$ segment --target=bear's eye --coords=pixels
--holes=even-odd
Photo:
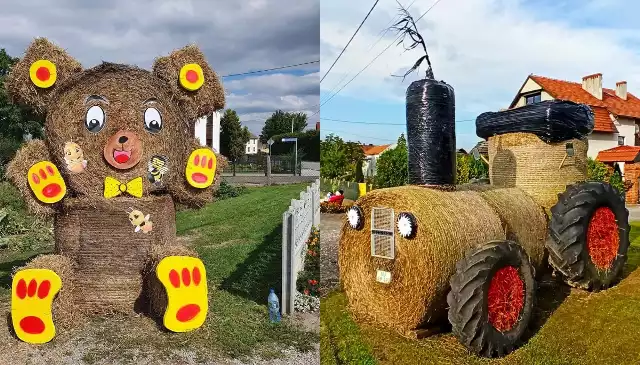
[[[95,105],[87,110],[85,125],[88,130],[93,133],[97,133],[104,128],[105,120],[105,114],[102,108],[97,105]]]
[[[144,122],[146,130],[152,133],[159,133],[162,128],[162,121],[161,116],[159,112],[156,108],[147,108],[144,113]]]

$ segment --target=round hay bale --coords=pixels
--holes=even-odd
[[[556,143],[546,143],[534,134],[526,133],[509,133],[495,136],[489,138],[489,173],[491,184],[500,187],[518,187],[527,193],[540,205],[545,208],[549,208],[557,202],[559,193],[563,193],[568,185],[587,180],[587,155],[588,143],[586,139],[573,139]],[[574,156],[570,157],[566,156],[566,143],[573,143]]]
[[[156,276],[155,269],[158,263],[164,258],[168,256],[184,256],[199,257],[195,251],[183,246],[173,245],[165,246],[152,246],[149,255],[149,260],[144,272],[144,294],[148,302],[146,307],[150,316],[155,319],[161,321],[165,312],[168,303],[168,299],[166,291],[164,287]]]
[[[446,296],[449,290],[449,280],[455,271],[455,265],[470,249],[494,240],[514,239],[529,253],[533,266],[540,266],[546,233],[546,222],[544,214],[531,198],[517,189],[499,189],[482,192],[472,191],[459,191],[449,192],[413,186],[376,190],[358,200],[357,204],[364,212],[364,227],[360,230],[353,230],[346,222],[343,226],[339,252],[340,281],[348,297],[350,309],[358,319],[373,322],[405,334],[415,329],[438,324],[446,319]],[[393,208],[395,220],[400,212],[411,212],[417,221],[417,232],[413,239],[406,239],[399,235],[393,221],[394,236],[394,260],[372,256],[371,237],[371,208]],[[391,277],[390,283],[386,284],[377,281],[377,270],[389,272]]]
[[[364,211],[364,227],[360,230],[354,230],[344,223],[339,250],[340,281],[348,297],[350,309],[358,319],[372,321],[378,324],[404,333],[422,326],[435,323],[446,318],[446,296],[449,289],[449,279],[455,270],[455,263],[462,258],[468,249],[491,240],[506,239],[500,219],[487,202],[477,192],[446,192],[413,186],[374,190],[358,200],[357,205]],[[393,260],[371,256],[371,212],[374,207],[393,208],[395,218],[401,212],[411,212],[417,220],[417,233],[413,239],[405,239],[395,233],[395,256]],[[377,281],[377,269],[392,273],[390,284],[383,284]],[[394,220],[391,228],[396,229]]]
[[[53,255],[39,255],[18,270],[29,269],[49,269],[55,272],[62,280],[62,286],[53,303],[52,312],[55,325],[65,328],[69,328],[73,325],[77,325],[79,317],[82,315],[76,311],[73,294],[75,284],[73,279],[74,267],[73,261],[67,257],[59,255]]]

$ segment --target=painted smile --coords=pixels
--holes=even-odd
[[[113,153],[114,160],[118,163],[122,164],[126,163],[130,160],[131,156],[131,151],[124,151],[114,150]]]

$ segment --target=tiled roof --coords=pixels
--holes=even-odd
[[[598,108],[603,108],[610,113],[619,116],[634,118],[640,118],[640,99],[627,91],[627,101],[616,96],[614,89],[603,88],[603,100],[598,99],[582,88],[582,84],[580,83],[554,79],[536,75],[531,75],[530,78],[537,83],[554,98],[564,100],[587,104],[593,108],[596,119],[595,124],[594,131],[599,132],[617,132],[616,127],[607,115],[605,119],[605,110],[597,110]]]
[[[369,145],[363,145],[362,148],[365,155],[369,156],[373,155],[377,155],[383,152],[390,146],[392,145],[388,144],[386,145],[375,146]]]
[[[611,119],[609,112],[605,107],[601,107],[591,106],[594,113],[594,131],[598,132],[602,132],[617,133],[618,131],[616,127]]]
[[[484,156],[488,156],[488,142],[486,141],[481,141],[477,143],[471,151],[472,151],[473,154],[473,150],[478,150],[479,153]]]
[[[640,152],[640,146],[628,146],[625,145],[601,151],[598,154],[596,160],[603,162],[634,162],[638,161]]]

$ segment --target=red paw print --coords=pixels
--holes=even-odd
[[[188,287],[192,285],[195,287],[199,287],[201,280],[201,271],[195,266],[191,272],[188,268],[183,268],[180,275],[174,268],[169,273],[169,280],[173,287],[177,289],[182,285],[184,287]],[[176,319],[181,322],[188,322],[200,313],[200,306],[197,304],[188,304],[181,307],[176,313]]]
[[[49,295],[51,287],[51,282],[48,280],[43,280],[39,286],[35,279],[30,279],[28,286],[24,279],[20,279],[16,288],[16,296],[20,299],[31,298],[37,295],[37,298],[44,299]],[[45,329],[45,324],[43,320],[35,316],[27,316],[20,320],[19,325],[23,331],[29,334],[41,334]]]

